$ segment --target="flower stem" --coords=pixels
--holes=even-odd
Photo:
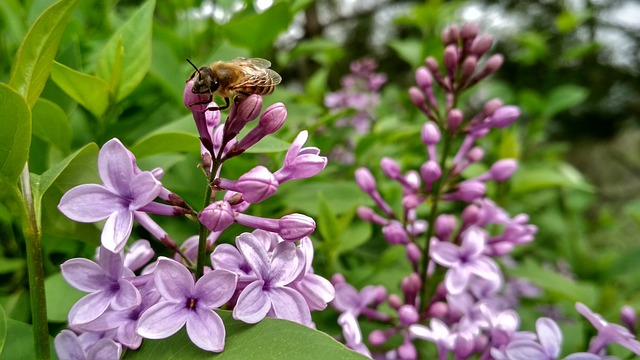
[[[23,230],[26,246],[27,265],[28,273],[30,302],[32,318],[36,358],[46,360],[50,359],[50,351],[45,292],[43,262],[41,243],[41,233],[37,213],[36,215],[31,186],[28,163],[26,163],[20,176],[21,191],[25,206],[25,219]]]

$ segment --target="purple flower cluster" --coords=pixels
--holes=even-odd
[[[235,180],[219,177],[224,160],[241,154],[263,138],[279,129],[286,119],[287,112],[283,103],[274,104],[261,113],[263,99],[255,94],[233,104],[227,121],[221,124],[219,111],[208,111],[209,105],[199,104],[202,96],[191,92],[192,80],[185,87],[184,103],[193,113],[200,136],[202,165],[208,179],[205,198],[210,199],[199,212],[161,185],[162,170],[143,171],[137,167],[135,157],[117,138],[107,142],[99,152],[98,167],[103,184],[80,185],[68,191],[61,199],[58,209],[71,219],[83,222],[96,222],[106,219],[95,261],[82,258],[70,259],[61,265],[63,277],[75,288],[88,293],[74,305],[69,314],[69,330],[62,331],[56,338],[56,350],[61,358],[88,359],[119,358],[123,348],[138,349],[144,339],[163,339],[174,334],[186,325],[186,332],[195,345],[207,351],[220,352],[224,349],[226,330],[220,317],[214,310],[223,308],[233,310],[234,319],[254,324],[267,317],[285,319],[313,327],[310,311],[323,310],[334,297],[334,287],[330,282],[312,272],[313,246],[308,236],[316,229],[314,220],[302,214],[290,214],[277,219],[263,218],[245,213],[251,205],[272,196],[282,182],[314,176],[324,169],[328,160],[319,154],[319,148],[304,147],[308,132],[302,131],[289,148],[281,168],[273,172],[260,165]],[[180,246],[148,215],[185,216],[199,221],[202,235],[190,237]],[[135,220],[176,255],[173,259],[156,255],[147,240],[139,240],[126,247]],[[253,233],[244,233],[236,238],[235,245],[214,243],[233,222],[256,229]],[[241,140],[236,138],[246,124],[258,118],[257,124]],[[211,248],[210,267],[202,261]]]
[[[483,59],[494,42],[489,35],[480,35],[478,25],[468,24],[461,27],[452,26],[443,31],[442,38],[445,47],[442,66],[430,56],[416,72],[416,86],[409,88],[409,98],[428,119],[419,136],[425,147],[426,159],[419,169],[403,172],[399,163],[387,156],[380,161],[382,173],[402,188],[401,207],[390,206],[380,193],[373,173],[363,166],[354,173],[359,187],[375,202],[375,208],[359,207],[359,218],[381,227],[382,234],[389,244],[403,246],[413,271],[401,281],[401,295],[389,294],[382,287],[366,286],[359,292],[339,274],[332,278],[337,293],[331,306],[341,313],[339,320],[347,347],[370,357],[394,359],[415,359],[418,355],[414,341],[423,340],[434,343],[439,359],[464,359],[475,357],[482,359],[558,359],[563,336],[553,319],[539,318],[536,333],[520,331],[520,318],[513,308],[515,304],[498,261],[507,256],[519,245],[533,241],[537,228],[530,224],[527,214],[510,215],[488,198],[488,182],[505,182],[515,173],[518,164],[515,159],[501,159],[492,162],[485,173],[471,178],[465,172],[469,165],[483,161],[486,152],[477,142],[489,133],[510,126],[519,116],[519,108],[505,105],[498,99],[488,101],[478,113],[468,115],[457,107],[460,94],[498,70],[503,61],[500,54]],[[598,331],[587,352],[570,355],[568,359],[603,359],[607,344],[616,342],[640,356],[640,344],[627,328],[607,322],[579,303],[575,308],[588,319]],[[365,342],[358,320],[372,320],[382,328],[370,332]],[[418,206],[426,206],[429,210],[427,218],[419,218]],[[439,86],[445,96],[437,97],[434,85]],[[446,213],[443,209],[463,209],[460,213]],[[383,311],[392,308],[393,314]]]

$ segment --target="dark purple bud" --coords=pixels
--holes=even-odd
[[[457,25],[451,25],[443,30],[441,34],[441,40],[443,44],[448,45],[453,43],[457,43],[457,42],[459,38],[459,29]]]
[[[515,159],[503,159],[494,163],[490,169],[489,172],[492,178],[497,181],[504,181],[510,178],[517,169],[518,163]]]
[[[422,178],[426,184],[431,184],[441,178],[442,173],[441,169],[438,163],[433,160],[429,160],[422,165],[420,169],[420,173]]]
[[[478,62],[476,57],[474,56],[469,56],[463,61],[462,68],[462,78],[463,82],[466,82],[473,75],[477,68]]]
[[[435,58],[430,56],[425,59],[425,65],[428,70],[433,74],[438,72],[439,70],[439,65],[436,59]]]
[[[383,157],[381,160],[380,165],[383,171],[388,178],[393,179],[397,179],[401,177],[402,175],[400,168],[400,167],[396,161],[392,159],[387,157]]]
[[[355,177],[356,181],[359,186],[365,193],[370,194],[376,192],[376,183],[370,170],[364,167],[362,167],[357,169],[355,173]]]
[[[456,130],[462,122],[463,120],[463,114],[461,110],[455,108],[450,110],[447,114],[447,118],[446,119],[450,132],[455,132]]]
[[[278,223],[280,229],[277,233],[286,241],[296,241],[315,232],[316,224],[314,220],[306,215],[294,213],[295,214],[286,215],[281,218]]]
[[[234,213],[229,203],[225,201],[217,201],[209,205],[198,214],[198,218],[199,222],[206,226],[211,231],[222,231],[231,225],[234,221]]]
[[[632,334],[636,333],[635,329],[636,329],[637,314],[634,308],[628,305],[626,305],[621,308],[620,313],[621,322],[627,327]]]
[[[470,225],[476,224],[479,218],[479,214],[480,210],[477,205],[472,204],[472,205],[467,206],[463,211],[461,216],[462,220],[466,228]]]
[[[421,138],[422,142],[426,145],[434,145],[438,143],[441,139],[441,135],[439,130],[437,126],[432,121],[428,121],[423,127],[421,133]]]
[[[451,72],[455,71],[455,70],[457,66],[459,57],[458,52],[457,46],[453,45],[448,45],[445,49],[444,53],[443,62],[444,66]]]
[[[421,251],[415,243],[411,242],[407,244],[406,249],[407,258],[414,264],[418,265],[421,258]]]
[[[416,72],[416,81],[417,85],[423,89],[429,88],[432,86],[433,82],[433,78],[431,74],[427,68],[425,67],[419,67]]]
[[[460,37],[463,39],[471,39],[477,37],[480,31],[480,28],[478,24],[474,23],[465,23],[460,30]]]
[[[504,61],[504,57],[500,54],[494,54],[486,61],[484,70],[483,72],[485,76],[487,76],[494,73],[498,71],[502,65]]]
[[[407,304],[402,306],[398,310],[398,318],[401,324],[409,325],[417,323],[419,319],[419,315],[415,307]]]
[[[392,222],[382,227],[382,231],[384,238],[391,244],[405,244],[409,242],[408,234],[405,230],[398,222]]]
[[[493,43],[493,37],[489,35],[482,35],[476,38],[475,38],[471,46],[471,52],[478,57],[480,57],[486,53],[491,47]]]

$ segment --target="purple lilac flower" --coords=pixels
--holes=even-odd
[[[232,297],[237,281],[237,276],[231,272],[219,269],[211,271],[204,275],[194,283],[193,275],[182,265],[176,261],[160,256],[154,274],[154,283],[163,299],[145,311],[140,317],[137,332],[140,336],[151,339],[161,339],[171,336],[179,330],[186,324],[187,333],[194,344],[207,351],[219,352],[224,349],[225,333],[224,325],[220,317],[212,310],[225,304]]]
[[[131,270],[135,271],[139,269],[145,265],[152,259],[155,254],[148,240],[141,239],[133,243],[125,253],[124,256],[124,265]]]
[[[106,219],[101,238],[101,242],[104,247],[113,252],[118,252],[123,249],[131,232],[134,218],[138,212],[153,208],[154,212],[162,212],[167,215],[172,215],[174,210],[169,206],[156,203],[152,207],[151,202],[162,192],[162,184],[149,172],[140,172],[130,158],[130,154],[118,139],[112,139],[104,145],[100,151],[98,159],[98,170],[104,185],[92,184],[85,184],[77,186],[68,191],[61,199],[58,207],[61,212],[73,220],[81,222],[95,222]]]
[[[278,183],[281,184],[287,181],[312,177],[316,175],[326,167],[327,162],[327,158],[323,156],[319,156],[320,150],[315,147],[302,147],[308,138],[308,132],[302,130],[294,140],[286,154],[282,168],[273,173],[274,176]]]
[[[324,310],[329,302],[333,300],[335,296],[335,289],[329,280],[313,273],[312,265],[314,253],[312,242],[307,236],[300,240],[299,248],[304,257],[304,270],[290,286],[299,292],[305,299],[310,310]]]
[[[110,338],[100,338],[96,333],[84,333],[77,336],[72,330],[63,330],[55,337],[55,346],[57,355],[60,359],[79,360],[94,360],[119,359],[122,352],[122,346]]]
[[[559,327],[552,319],[543,317],[536,320],[537,340],[531,339],[522,339],[511,341],[502,349],[492,348],[491,355],[497,360],[556,360],[560,354],[562,341],[562,333]]]
[[[610,323],[605,320],[598,314],[593,312],[585,305],[581,303],[576,303],[575,308],[581,314],[595,327],[598,332],[597,336],[592,339],[589,348],[589,353],[599,354],[609,343],[616,343],[628,349],[640,357],[640,343],[630,331],[626,328],[617,324]]]
[[[129,310],[139,305],[141,301],[140,291],[127,279],[135,276],[129,268],[125,267],[122,253],[113,253],[101,246],[99,252],[97,263],[83,258],[70,259],[61,265],[62,274],[67,282],[77,289],[91,293],[78,301],[69,312],[69,322],[71,326],[87,323],[94,320],[100,316],[110,307],[116,310]]]
[[[370,358],[373,357],[371,353],[364,343],[362,333],[358,322],[356,317],[353,313],[349,312],[345,312],[339,316],[338,320],[338,324],[342,327],[344,340],[347,347],[357,352]]]
[[[304,254],[292,243],[283,241],[276,246],[271,257],[267,252],[263,243],[250,233],[245,233],[236,238],[236,246],[258,278],[247,285],[240,294],[233,312],[233,318],[249,323],[256,323],[268,316],[294,321],[307,326],[311,326],[310,310],[303,296],[296,290],[288,286],[297,278],[304,269]]]
[[[445,281],[445,285],[448,291],[453,294],[457,294],[466,289],[472,276],[476,276],[500,284],[501,278],[497,264],[490,258],[482,254],[485,248],[485,235],[479,228],[473,227],[466,230],[462,235],[462,241],[459,247],[451,243],[442,241],[433,241],[430,248],[430,256],[437,263],[450,269],[446,272]]]

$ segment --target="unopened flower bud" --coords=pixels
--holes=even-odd
[[[293,213],[293,214],[283,216],[278,222],[280,229],[277,233],[286,241],[296,241],[306,236],[310,235],[315,231],[316,225],[314,220],[306,215]]]
[[[504,57],[500,54],[494,54],[486,61],[485,66],[483,73],[486,77],[487,76],[494,73],[498,71],[502,65],[504,61]]]
[[[471,202],[485,195],[486,189],[484,184],[479,181],[472,181],[464,181],[459,184],[456,192],[451,194],[447,194],[446,197],[449,200],[460,200],[466,202]]]
[[[430,56],[425,59],[425,65],[429,71],[433,74],[438,72],[439,70],[439,65],[436,59],[435,58]]]
[[[385,225],[389,223],[389,221],[376,213],[373,209],[363,206],[359,206],[357,209],[357,214],[362,220],[380,225]]]
[[[346,283],[346,279],[344,277],[341,273],[336,273],[332,275],[331,279],[331,283],[335,286],[335,285],[344,284]]]
[[[413,86],[411,87],[410,87],[408,91],[409,97],[413,104],[424,112],[425,111],[427,110],[426,103],[426,98],[422,90],[421,90],[417,87]]]
[[[382,231],[384,238],[391,244],[405,244],[409,242],[408,235],[403,227],[399,223],[395,222],[392,222],[382,227]]]
[[[398,295],[394,294],[391,294],[388,296],[388,300],[387,300],[390,307],[397,310],[398,309],[403,305],[404,305],[404,303],[400,297]]]
[[[376,183],[374,178],[370,170],[364,167],[361,167],[356,170],[355,175],[356,182],[363,191],[368,194],[376,192]]]
[[[471,204],[464,209],[461,215],[462,220],[466,228],[470,225],[476,224],[479,218],[479,212],[480,210],[477,205]]]
[[[632,334],[636,334],[636,326],[637,316],[636,312],[633,307],[629,306],[630,305],[626,305],[621,308],[620,313],[621,321],[629,330]]]
[[[462,331],[457,334],[454,344],[454,350],[455,358],[460,359],[465,359],[470,357],[474,351],[476,343],[475,342],[475,335],[468,331]]]
[[[479,25],[475,23],[465,23],[460,30],[460,37],[463,39],[469,39],[477,37],[479,33],[480,29]]]
[[[441,139],[441,135],[439,130],[437,126],[432,121],[428,121],[423,127],[421,133],[421,138],[422,142],[426,145],[434,145],[438,143]]]
[[[450,132],[455,132],[458,127],[459,127],[463,120],[463,114],[461,110],[454,108],[450,110],[449,110],[447,114],[447,118],[446,119]]]
[[[419,248],[415,243],[411,242],[407,244],[406,249],[407,258],[415,265],[419,264],[419,262],[421,258],[421,252]]]
[[[443,58],[443,62],[444,66],[448,69],[448,71],[452,72],[456,69],[458,62],[459,57],[458,52],[457,46],[453,45],[448,45],[445,49]]]
[[[408,337],[405,337],[405,340],[402,345],[399,346],[397,350],[398,358],[401,359],[417,359],[418,355],[415,346]]]
[[[205,113],[208,103],[201,104],[201,102],[209,100],[210,98],[209,94],[194,94],[192,91],[193,85],[195,82],[195,78],[191,78],[193,79],[188,80],[185,86],[183,94],[183,104],[192,111],[196,111],[201,113]]]
[[[383,157],[380,162],[381,168],[387,177],[391,179],[397,179],[403,176],[402,175],[399,164],[394,160],[388,157]]]
[[[441,36],[441,40],[443,44],[448,45],[453,43],[457,43],[457,42],[459,38],[459,31],[460,33],[458,26],[454,24],[447,27],[442,31]]]
[[[422,287],[422,282],[419,275],[413,271],[406,277],[401,281],[401,288],[403,292],[407,297],[411,297],[415,296],[419,292]]]
[[[423,180],[426,184],[431,184],[436,181],[442,176],[442,172],[440,167],[438,163],[433,160],[429,160],[422,165],[420,169],[420,173]]]
[[[503,106],[503,102],[499,99],[495,98],[488,101],[484,104],[483,109],[483,113],[487,115],[485,116],[490,116],[499,108]]]
[[[372,331],[369,335],[368,339],[370,344],[374,346],[380,346],[384,344],[387,341],[388,337],[382,330],[377,329]]]
[[[491,47],[493,43],[493,37],[489,35],[482,35],[475,38],[471,46],[471,53],[479,57],[485,54]]]
[[[462,81],[465,82],[473,75],[477,68],[478,62],[476,57],[474,56],[469,56],[463,61],[462,68]]]
[[[209,205],[198,214],[198,221],[201,223],[211,231],[222,231],[231,225],[234,221],[234,213],[229,203],[225,201],[217,201]]]
[[[244,174],[236,181],[232,181],[220,178],[216,180],[216,185],[221,188],[235,191],[243,194],[243,199],[249,203],[257,203],[263,201],[277,192],[279,185],[270,171],[263,166],[258,166]]]
[[[443,318],[447,315],[449,311],[449,307],[445,302],[437,301],[438,302],[433,302],[429,307],[428,314],[430,317],[437,318]]]
[[[480,161],[484,157],[484,153],[485,153],[483,148],[479,146],[476,146],[469,150],[469,151],[466,155],[466,157],[470,163],[475,163]]]
[[[417,85],[423,89],[423,90],[431,87],[433,83],[433,78],[431,74],[427,68],[425,67],[419,67],[416,72],[416,81]]]
[[[443,241],[447,241],[452,233],[456,226],[456,217],[452,215],[446,214],[440,214],[436,219],[434,226],[435,233],[438,238]]]
[[[227,142],[236,137],[239,133],[246,125],[249,122],[255,119],[259,115],[262,108],[262,97],[254,94],[240,102],[233,105],[229,114],[227,121],[224,125],[223,141]]]
[[[520,116],[520,112],[518,107],[514,106],[502,106],[496,110],[492,115],[490,120],[492,127],[503,128],[511,125]]]
[[[282,127],[287,117],[287,110],[283,103],[275,103],[267,108],[261,116],[257,125],[232,148],[227,156],[228,157],[236,156],[245,151],[250,147],[254,145],[268,135],[274,133]]]
[[[419,315],[415,307],[411,305],[405,304],[398,309],[398,318],[401,324],[410,325],[418,322],[419,318]]]
[[[510,178],[517,169],[518,163],[515,159],[501,159],[493,164],[490,169],[489,172],[492,178],[496,181],[504,181]]]

